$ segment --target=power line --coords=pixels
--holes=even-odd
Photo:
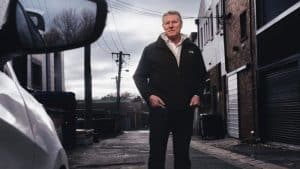
[[[125,12],[123,11],[129,12],[140,15],[155,17],[161,17],[161,15],[153,13],[145,12],[146,11],[135,10],[130,8],[126,8],[125,6],[125,8],[121,6],[115,5],[111,7],[116,9]]]
[[[125,10],[125,12],[128,12],[140,15],[151,17],[162,17],[160,16],[159,16],[148,14],[143,13],[134,11],[131,11]],[[124,12],[124,9],[123,9],[119,7],[113,6],[110,8],[115,9],[119,11]]]
[[[123,3],[111,1],[111,8],[117,9],[117,10],[130,12],[141,15],[152,16],[157,17],[161,17],[162,13],[163,12],[149,12],[154,10],[145,10],[145,8],[141,8],[135,7],[128,5],[127,5]]]
[[[113,44],[117,50],[120,50],[117,44],[116,45],[116,41],[114,39],[114,37],[113,37],[111,32],[109,32],[109,34],[111,38],[111,40]]]
[[[44,1],[44,5],[46,12],[46,14],[48,19],[48,23],[52,22],[51,21],[50,16],[49,18],[49,13],[47,1],[45,0]]]
[[[34,6],[35,6],[33,1],[31,0],[32,7],[34,8]]]
[[[115,30],[117,34],[117,36],[121,45],[121,47],[127,54],[127,51],[123,44],[122,40],[120,36],[119,32],[116,27],[117,24],[116,23],[113,11],[111,11],[111,14],[113,19]],[[110,8],[111,6],[111,4],[109,3]]]
[[[136,6],[130,3],[122,1],[123,0],[109,0],[108,3],[109,7],[111,12],[110,13],[113,21],[114,27],[114,31],[115,29],[117,39],[114,38],[113,33],[110,32],[110,37],[112,42],[111,42],[116,49],[119,50],[119,47],[124,51],[127,53],[127,51],[125,47],[119,32],[117,29],[117,25],[114,13],[115,9],[116,10],[123,12],[129,12],[140,15],[151,17],[162,17],[163,13],[159,11]],[[112,47],[108,45],[107,41],[105,39],[103,35],[102,38],[107,48],[111,51],[112,51]],[[194,19],[198,17],[193,17],[183,16],[183,19]]]
[[[111,52],[107,50],[109,49],[104,48],[100,43],[98,40],[96,43],[95,43],[98,48],[103,51],[107,53],[108,54],[112,53]]]
[[[103,35],[101,38],[103,41],[106,47],[112,52],[113,50],[112,49],[108,44]]]
[[[119,31],[115,30],[117,31],[117,35],[119,38],[120,43],[123,50],[127,53],[128,53],[126,49],[123,44],[122,40],[120,36]]]
[[[110,47],[104,37],[105,35],[106,37],[109,36],[111,44],[113,45],[116,50],[122,50],[119,48],[119,44],[118,46],[117,42],[114,37],[112,32],[108,32],[102,36],[104,38],[102,38],[107,47],[112,51],[113,51],[111,45]],[[117,40],[119,38],[117,35]],[[115,31],[117,32],[116,28]],[[121,40],[118,41],[121,42]]]
[[[107,42],[104,37],[105,35],[108,36],[106,35],[109,34],[110,37],[113,45],[116,49],[116,50],[120,50],[112,34],[112,32],[111,32],[107,33],[104,35],[102,35],[102,37],[105,42],[105,44],[107,44]],[[108,48],[112,51],[113,51],[110,47]],[[105,46],[109,47],[108,46],[108,45]]]
[[[146,14],[157,15],[161,16],[162,14],[163,13],[159,11],[155,11],[153,10],[140,7],[137,7],[132,4],[130,4],[130,3],[117,0],[118,1],[113,4],[115,4],[125,8],[139,12],[145,13]]]
[[[37,0],[38,4],[40,10],[42,10],[42,8],[39,0]]]
[[[159,11],[136,6],[127,2],[122,1],[120,0],[116,0],[116,2],[115,2],[111,0],[110,1],[112,4],[111,8],[121,11],[129,12],[134,13],[140,15],[152,17],[162,17],[163,14],[164,13]],[[195,19],[199,17],[186,16],[182,16],[182,19]]]
[[[162,14],[162,12],[153,10],[152,9],[148,9],[141,7],[137,7],[132,4],[130,4],[130,3],[119,0],[117,0],[119,3],[124,4],[130,7],[139,8],[143,10],[151,12],[156,13],[160,15]]]

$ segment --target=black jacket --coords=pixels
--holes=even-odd
[[[162,38],[160,36],[157,41],[149,45],[145,48],[135,73],[133,77],[137,87],[144,99],[148,102],[149,96],[153,94],[158,96],[165,102],[167,107],[174,108],[183,108],[189,105],[190,100],[193,95],[197,95],[201,98],[207,73],[203,61],[201,53],[198,47],[188,39],[183,40],[179,68],[178,66],[175,57]]]

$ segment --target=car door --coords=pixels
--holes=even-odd
[[[17,85],[13,79],[13,74],[10,69],[9,70],[6,65],[0,72],[0,133],[1,137],[0,142],[0,169],[27,169],[32,168],[34,160],[33,153],[35,152],[31,151],[34,149],[35,143],[30,121],[27,114],[25,104],[21,95],[18,89]]]
[[[66,154],[60,142],[55,129],[54,125],[52,121],[46,112],[41,103],[40,103],[30,94],[22,87],[20,85],[12,67],[9,61],[6,65],[6,73],[10,76],[14,83],[24,104],[25,112],[27,115],[28,122],[32,132],[32,144],[28,150],[30,154],[32,161],[30,169],[58,169],[63,167],[68,169],[68,165],[67,158]],[[20,169],[27,168],[28,167],[20,167]],[[23,151],[22,149],[18,151]]]

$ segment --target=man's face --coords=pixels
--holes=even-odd
[[[178,37],[180,34],[181,29],[182,25],[182,24],[178,15],[167,15],[163,17],[163,28],[165,31],[166,36],[170,39]]]

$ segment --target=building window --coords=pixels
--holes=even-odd
[[[209,39],[209,31],[208,24],[208,20],[206,20],[205,24],[205,28],[206,32],[205,30],[205,35],[206,39],[205,37],[205,43],[207,43]]]
[[[240,16],[240,38],[241,42],[247,39],[247,12],[245,11],[241,13]]]
[[[223,0],[220,0],[219,5],[220,3],[219,13],[221,17],[223,14],[223,9],[224,5]]]
[[[219,33],[221,28],[220,25],[220,21],[219,16],[220,18],[220,11],[219,13],[220,8],[219,10],[219,4],[217,4],[216,7],[216,28],[217,32],[216,30],[217,34]]]
[[[203,27],[201,27],[200,30],[200,49],[203,49],[203,41],[204,43],[203,38],[204,38],[203,35]]]
[[[210,39],[213,40],[214,36],[213,22],[213,15],[211,12],[210,19],[210,29],[211,27],[210,32]]]
[[[207,27],[206,22],[205,20],[204,27],[204,46],[206,44],[207,40]]]

